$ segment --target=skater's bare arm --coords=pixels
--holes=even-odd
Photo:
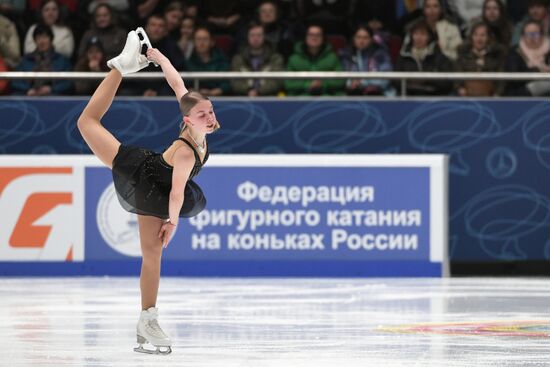
[[[185,185],[194,164],[194,154],[188,149],[184,148],[180,148],[175,151],[173,158],[172,188],[169,197],[169,219],[160,228],[158,236],[161,240],[163,248],[166,248],[173,232],[178,223],[180,213],[184,200]]]
[[[184,199],[185,186],[195,162],[195,158],[193,153],[188,147],[181,147],[175,151],[173,158],[173,163],[174,167],[172,177],[172,185],[169,202],[169,212],[170,222],[177,225],[180,212]]]
[[[183,80],[176,69],[173,66],[168,58],[161,53],[158,49],[154,48],[147,49],[147,59],[156,63],[161,67],[164,74],[166,80],[174,92],[179,103],[182,96],[188,92]]]

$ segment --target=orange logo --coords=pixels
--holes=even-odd
[[[73,195],[75,187],[78,183],[73,176],[73,167],[2,167],[0,171],[0,215],[2,222],[8,224],[4,230],[0,229],[0,260],[35,260],[72,261],[73,257],[74,233],[74,221],[78,221],[78,215],[74,215]]]

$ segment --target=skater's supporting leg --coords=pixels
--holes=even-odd
[[[119,149],[120,143],[109,131],[104,128],[100,121],[111,105],[122,79],[120,72],[112,69],[96,90],[78,120],[78,127],[84,139],[94,154],[108,167],[112,168],[113,160]]]
[[[158,291],[160,278],[160,270],[162,250],[162,242],[158,235],[163,222],[160,218],[149,216],[140,216],[138,218],[142,256],[142,263],[140,279],[141,296],[142,310],[146,310],[156,305]]]
[[[159,326],[157,319],[157,311],[156,306],[160,277],[160,270],[162,251],[162,241],[159,237],[159,231],[164,221],[158,217],[138,215],[138,221],[140,233],[140,238],[142,254],[142,265],[140,278],[141,298],[142,309],[140,319],[137,326],[137,342],[141,345],[135,349],[136,352],[170,354],[171,350],[171,341]],[[143,345],[147,342],[155,346],[156,350],[143,349]]]

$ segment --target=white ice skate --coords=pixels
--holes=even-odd
[[[128,34],[125,46],[120,55],[107,61],[107,66],[112,69],[114,68],[120,71],[122,75],[125,75],[136,72],[148,66],[149,62],[145,56],[141,55],[141,44],[140,39],[136,31],[130,31]]]
[[[166,355],[171,353],[171,347],[172,343],[170,339],[163,331],[160,327],[157,320],[158,318],[158,311],[156,307],[152,307],[147,310],[142,310],[137,326],[137,341],[140,347],[134,348],[134,351],[143,353],[156,354],[162,354]],[[142,346],[147,343],[149,343],[156,347],[156,350],[147,349]]]
[[[146,56],[147,49],[152,48],[151,42],[150,41],[145,31],[142,27],[138,27],[135,31],[137,34],[140,40],[140,48],[141,46],[140,52],[142,60],[147,60],[145,54]],[[159,65],[154,62],[153,63],[157,68],[158,66]]]

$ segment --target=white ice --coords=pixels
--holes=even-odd
[[[550,279],[537,278],[363,279],[312,279],[162,278],[158,304],[161,325],[174,342],[172,355],[162,356],[135,353],[135,328],[139,313],[139,280],[135,278],[0,278],[0,339],[2,347],[0,366],[137,366],[248,367],[281,366],[288,367],[311,366],[319,367],[380,366],[550,366],[550,337],[447,335],[387,332],[380,328],[412,324],[503,321],[540,321],[550,336]]]

